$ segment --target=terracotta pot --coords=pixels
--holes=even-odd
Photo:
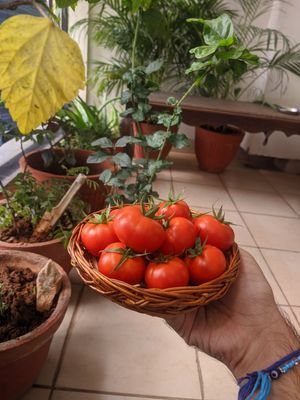
[[[51,342],[54,334],[60,325],[63,319],[70,299],[71,291],[71,287],[70,282],[66,274],[58,264],[57,266],[63,277],[62,289],[59,295],[57,305],[54,311],[48,319],[39,326],[30,332],[15,339],[0,343],[0,396],[1,400],[17,400],[30,388],[35,381],[46,359]],[[46,264],[47,258],[41,256],[33,253],[10,250],[0,250],[0,267],[8,265],[15,268],[29,268],[36,273]]]
[[[75,166],[89,166],[91,174],[88,175],[88,179],[97,182],[98,186],[96,189],[89,187],[88,184],[83,185],[79,192],[80,198],[89,204],[91,208],[91,212],[97,211],[103,208],[107,192],[105,185],[99,180],[99,176],[103,170],[110,167],[111,163],[108,161],[98,164],[87,164],[86,161],[89,156],[94,153],[94,151],[77,149],[73,151],[77,162]],[[45,168],[42,158],[42,154],[43,150],[38,150],[26,154],[27,165],[27,169],[37,181],[44,181],[50,179],[61,179],[69,181],[71,184],[76,178],[76,176],[67,176],[63,174],[63,171],[53,168]],[[24,156],[22,156],[19,161],[21,171],[24,171],[26,163]],[[58,154],[62,154],[64,152],[60,149],[53,150]]]
[[[161,130],[165,131],[168,129],[162,125],[146,123],[140,123],[140,125],[141,131],[143,135],[147,135],[155,133],[157,131]],[[143,147],[138,145],[134,145],[134,157],[137,158],[144,158],[145,156],[144,150]],[[168,155],[172,147],[171,143],[167,142],[164,147],[163,150],[162,155],[162,159],[165,159]],[[149,155],[149,158],[154,159],[156,159],[159,153],[159,151],[151,151]],[[138,137],[138,130],[137,126],[135,122],[133,122],[133,132],[134,136]],[[175,126],[170,129],[174,133],[178,132],[178,128],[179,127]]]
[[[245,133],[235,128],[229,128],[232,130],[236,131],[236,134],[222,134],[199,127],[196,128],[195,145],[195,151],[199,167],[202,170],[213,173],[219,173],[223,172],[233,159],[235,156],[238,150],[244,134]]]
[[[62,243],[59,239],[53,239],[48,241],[36,243],[26,243],[22,242],[18,243],[9,243],[4,241],[0,241],[0,250],[15,251],[30,252],[38,254],[51,259],[61,266],[68,275],[72,267],[70,257],[67,251],[64,247]]]

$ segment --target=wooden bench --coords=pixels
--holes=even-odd
[[[216,126],[225,125],[233,125],[252,133],[263,132],[268,136],[275,130],[283,131],[288,136],[300,134],[300,115],[293,115],[285,114],[263,105],[247,102],[238,102],[234,101],[200,97],[201,96],[188,96],[183,102],[181,106],[183,113],[183,122],[191,126],[208,125]],[[180,95],[172,93],[156,92],[151,94],[150,99],[150,103],[155,110],[172,109],[166,103],[167,98],[171,96],[179,98]]]

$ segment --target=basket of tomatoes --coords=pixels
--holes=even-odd
[[[238,247],[234,241],[234,232],[230,225],[225,221],[222,209],[212,214],[195,214],[183,199],[173,201],[162,201],[156,205],[143,204],[127,205],[120,207],[109,207],[87,217],[73,230],[68,249],[72,262],[83,281],[93,289],[120,305],[132,310],[156,316],[169,316],[191,311],[223,297],[237,276],[240,258]]]

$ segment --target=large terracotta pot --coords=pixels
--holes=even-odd
[[[46,359],[51,342],[54,334],[60,325],[63,319],[70,299],[71,291],[71,287],[70,282],[66,274],[58,264],[57,266],[63,277],[62,289],[59,295],[56,308],[49,318],[39,326],[30,332],[15,339],[6,342],[0,343],[0,396],[1,400],[17,400],[30,388],[35,381]],[[29,268],[36,273],[45,265],[48,259],[42,256],[36,254],[11,250],[0,250],[0,268],[7,265],[20,269]]]
[[[72,267],[70,257],[67,251],[64,247],[62,243],[59,239],[52,239],[52,240],[36,243],[18,242],[20,243],[10,243],[0,240],[0,250],[15,251],[30,252],[38,254],[51,259],[61,266],[68,275]]]
[[[161,130],[165,131],[168,129],[162,125],[147,123],[140,123],[141,132],[143,135],[147,135],[155,133],[157,131]],[[143,158],[145,157],[145,153],[143,147],[138,145],[134,145],[134,157],[137,158]],[[163,149],[161,158],[164,159],[167,157],[172,147],[172,144],[167,141]],[[148,158],[155,159],[158,157],[159,151],[151,151]],[[137,124],[133,121],[133,132],[136,137],[139,135]],[[178,128],[179,127],[175,126],[170,129],[174,133],[178,131]]]
[[[76,166],[88,166],[90,169],[90,175],[88,175],[88,179],[97,182],[98,185],[96,189],[92,188],[87,184],[83,185],[79,192],[81,199],[90,204],[91,212],[97,211],[103,208],[107,192],[105,185],[98,179],[103,169],[110,168],[111,164],[108,160],[99,164],[86,164],[87,159],[94,151],[77,149],[74,153],[76,160]],[[23,155],[19,162],[21,171],[25,171],[26,162],[27,160],[27,169],[37,181],[44,181],[50,179],[63,179],[72,183],[76,178],[76,176],[68,176],[64,175],[64,171],[60,170],[56,167],[49,168],[45,168],[42,158],[42,154],[43,150],[38,150],[26,154],[26,161]],[[58,154],[63,153],[62,149],[55,149],[54,151]]]
[[[235,128],[229,128],[236,133],[229,133],[223,134],[208,130],[201,127],[196,127],[195,146],[195,151],[199,167],[201,170],[212,173],[219,173],[223,172],[233,159],[235,156],[238,150],[244,134],[245,133]]]

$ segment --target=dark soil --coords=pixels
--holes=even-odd
[[[208,125],[203,125],[202,127],[207,130],[208,130],[219,133],[223,134],[238,135],[240,134],[240,130],[237,129],[229,126],[221,126],[215,127]]]
[[[53,311],[54,307],[49,311],[45,313],[39,313],[36,309],[36,275],[28,268],[23,270],[15,269],[8,267],[0,268],[0,343],[9,340],[14,339],[31,331],[39,325],[49,317]]]

